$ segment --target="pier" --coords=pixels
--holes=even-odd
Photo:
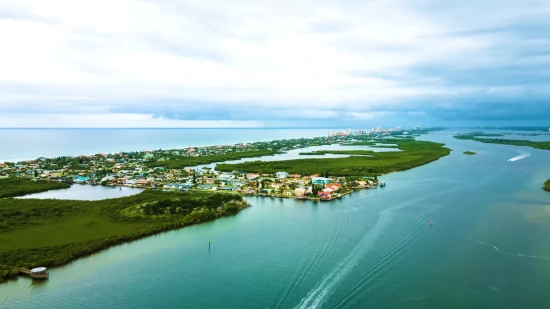
[[[4,265],[0,264],[0,266],[15,269],[17,269],[18,273],[32,278],[35,279],[48,279],[49,277],[49,273],[45,267],[41,267],[30,269],[20,268],[12,266]]]

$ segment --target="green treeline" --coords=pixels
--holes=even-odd
[[[18,273],[17,269],[9,267],[5,267],[0,265],[0,282],[2,282],[7,278],[9,278],[14,277],[18,275]]]
[[[231,215],[249,206],[238,194],[200,192],[184,193],[147,190],[139,194],[128,197],[95,201],[56,200],[50,199],[0,199],[0,230],[2,241],[0,248],[0,264],[26,268],[61,265],[78,258],[120,243],[141,238],[153,234],[215,219],[222,216]],[[0,268],[0,278],[10,276]]]
[[[271,156],[280,153],[280,152],[268,150],[256,150],[258,151],[237,152],[225,154],[204,156],[194,157],[189,157],[179,158],[174,160],[150,162],[144,164],[148,167],[162,167],[170,169],[181,169],[187,167],[218,162],[221,162],[233,160],[238,160],[244,158],[267,156]]]
[[[9,178],[5,179],[0,179],[0,198],[22,196],[29,194],[42,192],[50,190],[62,189],[69,188],[70,184],[58,182],[30,181],[32,180],[18,178]]]
[[[550,192],[550,179],[548,179],[544,184],[543,190],[544,189],[546,191]]]
[[[323,151],[315,152],[315,154],[333,153],[340,154],[349,154],[353,156],[345,158],[323,158],[301,159],[278,161],[256,161],[233,164],[216,164],[216,170],[225,171],[241,170],[247,172],[253,172],[274,173],[279,171],[283,171],[305,175],[313,174],[328,170],[331,175],[342,176],[372,176],[385,174],[397,171],[405,170],[429,163],[449,154],[450,149],[439,143],[424,141],[419,141],[412,139],[383,139],[375,141],[378,143],[388,143],[395,144],[403,151],[383,152],[373,152],[366,150],[342,151],[338,150],[334,151]]]
[[[488,134],[471,133],[467,134],[462,134],[454,136],[455,138],[465,140],[471,140],[480,142],[485,143],[502,144],[507,145],[522,146],[526,146],[538,149],[550,150],[550,142],[546,141],[537,142],[533,141],[523,140],[508,139],[492,138],[483,138],[483,136],[503,136],[496,134]]]

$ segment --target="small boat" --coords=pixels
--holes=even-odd
[[[380,185],[381,187],[385,187],[386,186],[386,182],[384,181],[380,181]]]

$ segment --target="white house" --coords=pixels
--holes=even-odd
[[[286,172],[277,172],[276,175],[277,178],[286,178],[290,175]]]

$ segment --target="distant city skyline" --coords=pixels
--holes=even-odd
[[[550,126],[550,39],[550,2],[530,0],[506,2],[494,1],[346,1],[322,0],[313,2],[300,0],[258,3],[238,0],[230,2],[214,1],[64,0],[47,1],[29,0],[3,0],[0,19],[0,127],[218,128],[309,127],[475,126]]]

